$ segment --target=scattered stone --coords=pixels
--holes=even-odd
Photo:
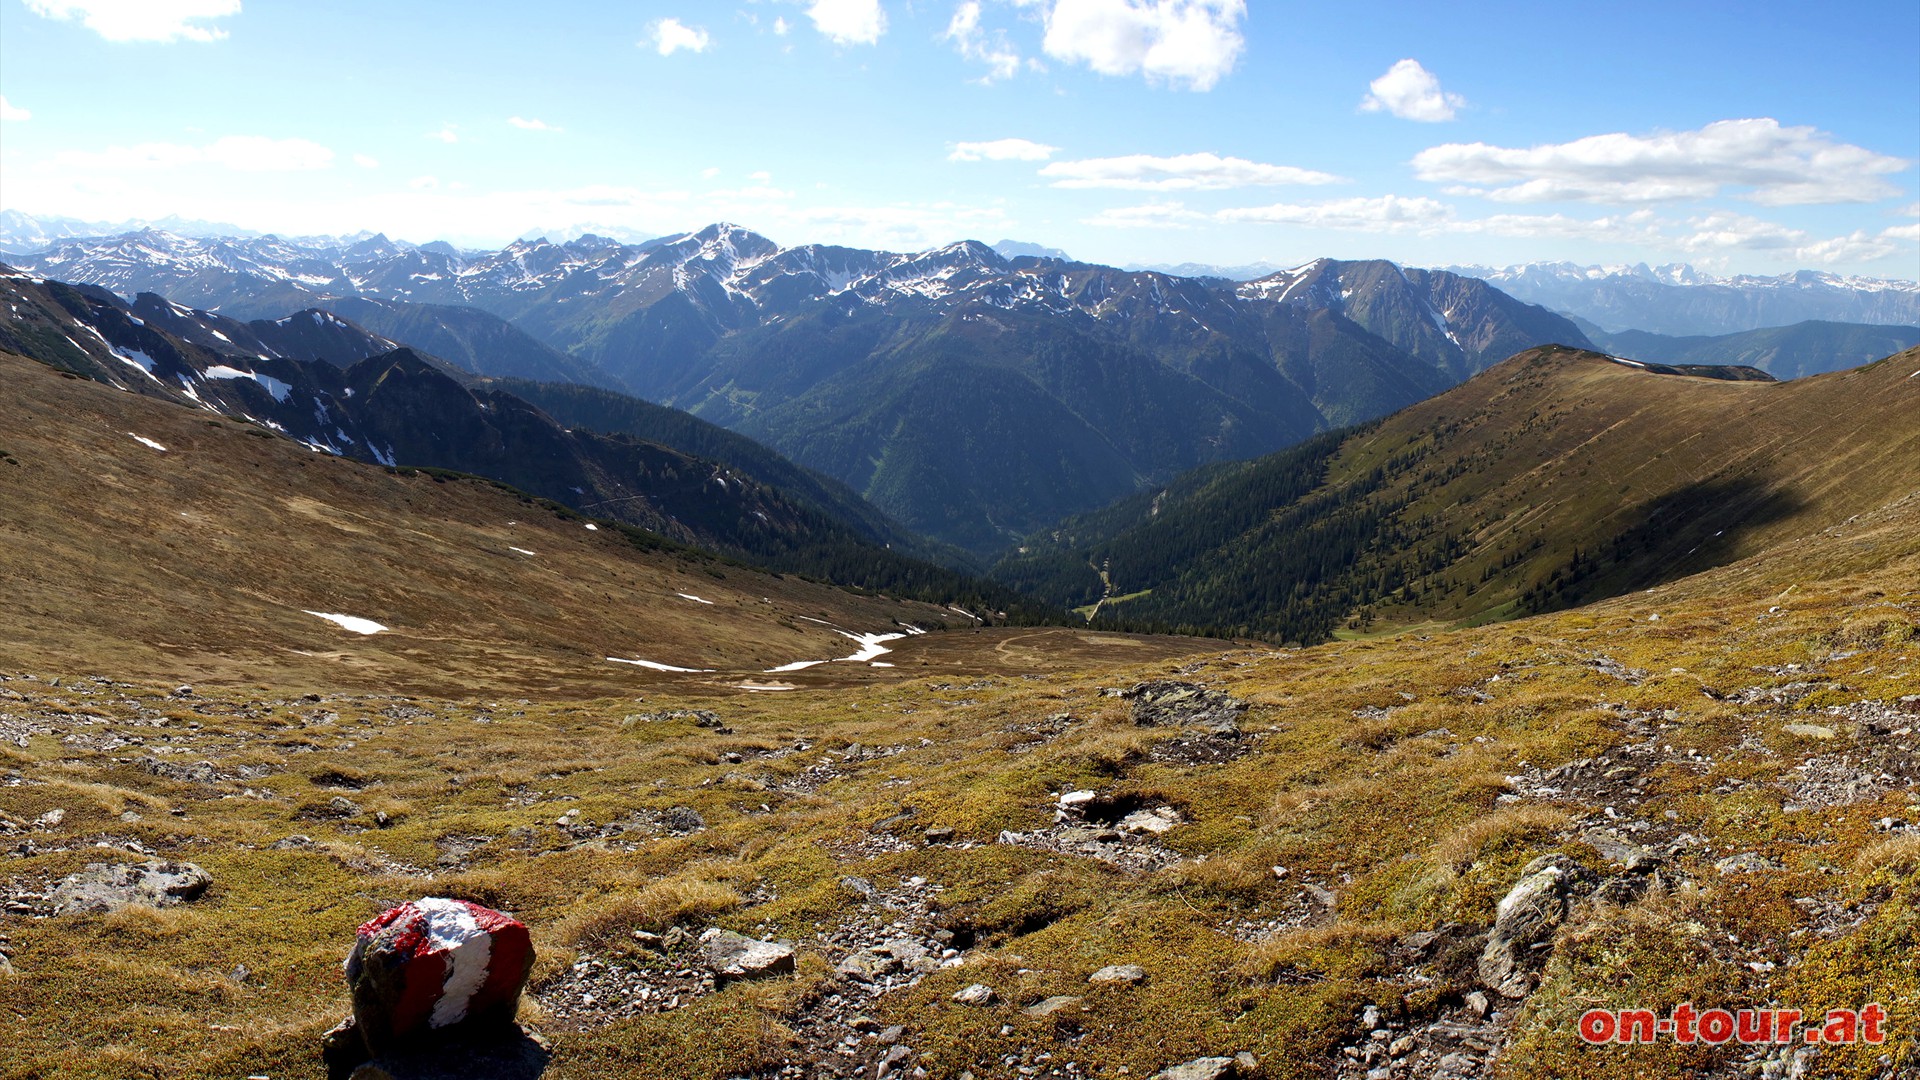
[[[303,834],[293,834],[270,845],[273,850],[288,850],[314,847],[315,843],[310,837]]]
[[[902,967],[900,961],[892,956],[873,949],[855,952],[847,956],[836,968],[837,972],[848,977],[871,983],[897,971]]]
[[[1477,966],[1478,977],[1489,988],[1509,998],[1523,997],[1530,990],[1532,972],[1545,961],[1545,945],[1549,943],[1556,928],[1563,922],[1567,909],[1567,892],[1575,874],[1573,866],[1564,856],[1552,855],[1533,860],[1523,869],[1521,877],[1497,906],[1495,922]]]
[[[1477,1018],[1483,1018],[1490,1012],[1491,1004],[1486,994],[1478,990],[1474,990],[1465,995],[1464,1000],[1467,1007]]]
[[[1186,726],[1202,728],[1218,734],[1235,735],[1239,734],[1239,719],[1247,709],[1247,703],[1222,692],[1207,689],[1197,684],[1166,679],[1139,683],[1122,692],[1120,696],[1133,702],[1132,717],[1136,724],[1144,726]]]
[[[1238,1080],[1240,1075],[1235,1058],[1223,1057],[1203,1057],[1165,1068],[1154,1076],[1152,1080]]]
[[[1721,859],[1714,864],[1716,869],[1720,874],[1749,873],[1783,870],[1781,865],[1756,853],[1748,852]]]
[[[1806,738],[1821,740],[1830,740],[1836,737],[1834,729],[1825,726],[1799,723],[1785,725],[1784,731],[1790,734]]]
[[[1648,873],[1659,868],[1662,862],[1659,856],[1638,845],[1598,831],[1590,831],[1582,835],[1581,840],[1593,848],[1610,861],[1619,864],[1632,873]]]
[[[952,827],[944,826],[934,826],[926,829],[923,834],[925,841],[930,844],[943,844],[951,842],[955,836],[955,831]]]
[[[699,940],[709,964],[719,979],[756,979],[794,973],[795,967],[794,949],[784,944],[760,941],[718,927],[709,929],[700,935]]]
[[[463,1054],[517,1054],[541,1059],[544,1048],[528,1045],[513,1019],[535,957],[527,927],[505,914],[467,901],[427,897],[391,908],[361,927],[346,964],[346,978],[353,998],[353,1017],[326,1035],[322,1053],[333,1078],[409,1080],[439,1076],[443,1063]],[[472,1070],[461,1075],[496,1075]]]
[[[1088,981],[1095,984],[1108,983],[1120,983],[1135,987],[1146,982],[1147,974],[1144,968],[1135,964],[1105,966],[1091,975]]]
[[[686,806],[675,806],[663,812],[659,820],[662,828],[675,835],[686,835],[702,830],[707,826],[704,818],[696,811]]]
[[[1162,806],[1149,809],[1138,810],[1123,817],[1118,824],[1118,829],[1122,832],[1146,835],[1156,835],[1166,833],[1181,823],[1181,818],[1178,812],[1170,807]]]
[[[1023,1014],[1031,1018],[1043,1018],[1081,1003],[1083,999],[1076,996],[1057,995],[1049,997],[1023,1010]]]
[[[136,864],[90,864],[82,871],[65,878],[55,886],[49,897],[56,915],[114,911],[129,905],[166,906],[195,900],[203,895],[212,882],[211,874],[195,864],[155,860]]]
[[[974,983],[957,992],[952,996],[952,1000],[958,1003],[968,1005],[989,1005],[998,999],[994,990],[984,984]]]
[[[41,815],[32,823],[36,826],[49,829],[59,826],[64,820],[67,812],[62,808],[55,808]]]

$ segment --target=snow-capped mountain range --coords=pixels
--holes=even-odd
[[[1478,266],[1449,267],[1453,272],[1485,280],[1516,297],[1585,319],[1609,331],[1639,330],[1672,335],[1716,335],[1815,320],[1890,325],[1920,325],[1920,281],[1853,277],[1802,269],[1777,276],[1716,276],[1687,264],[1586,266],[1563,262],[1543,262],[1497,268]]]

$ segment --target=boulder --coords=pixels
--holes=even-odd
[[[344,968],[353,999],[353,1021],[328,1035],[327,1060],[336,1074],[345,1074],[368,1059],[377,1061],[439,1047],[513,1040],[519,1031],[513,1020],[535,956],[527,927],[506,914],[466,901],[442,898],[425,898],[395,906],[362,926]]]
[[[1522,997],[1530,990],[1532,975],[1544,960],[1545,947],[1566,917],[1568,892],[1578,871],[1564,856],[1554,855],[1534,860],[1525,867],[1519,879],[1497,906],[1495,921],[1477,965],[1478,977],[1490,989],[1512,999]]]
[[[55,886],[50,895],[55,914],[113,911],[129,905],[166,906],[198,899],[212,883],[211,875],[199,866],[189,863],[153,860],[134,864],[89,864],[83,871],[66,877]]]
[[[710,928],[700,935],[699,941],[709,965],[719,980],[764,978],[794,973],[795,968],[794,950],[787,945],[761,941],[719,928]]]
[[[1135,723],[1144,726],[1182,726],[1202,728],[1216,734],[1239,735],[1239,719],[1247,709],[1247,703],[1222,692],[1208,689],[1197,684],[1170,680],[1156,680],[1136,684],[1121,693],[1121,698],[1133,701],[1132,714]]]

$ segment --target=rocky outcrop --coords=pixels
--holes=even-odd
[[[49,898],[56,914],[112,911],[130,905],[161,907],[196,900],[203,895],[212,882],[211,874],[195,864],[155,860],[134,864],[90,864],[81,872],[68,876],[56,885]]]
[[[1155,680],[1136,684],[1121,693],[1121,698],[1132,701],[1132,716],[1135,723],[1144,726],[1196,727],[1215,734],[1234,736],[1239,734],[1239,720],[1248,707],[1247,703],[1222,692],[1208,689],[1194,683],[1166,680]]]
[[[1569,895],[1578,873],[1577,867],[1563,856],[1551,855],[1536,859],[1525,867],[1519,879],[1497,906],[1495,922],[1478,962],[1477,974],[1484,985],[1508,998],[1525,996],[1531,988],[1533,976],[1543,962],[1556,930],[1566,919]]]

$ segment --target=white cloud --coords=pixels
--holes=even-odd
[[[77,19],[88,29],[113,42],[169,42],[177,40],[208,42],[224,39],[229,35],[224,28],[197,24],[238,14],[241,9],[241,0],[24,0],[25,6],[35,14],[62,21]]]
[[[440,184],[438,178],[428,175],[416,177],[409,181],[408,186],[412,191],[432,191],[439,188]]]
[[[1288,166],[1264,164],[1234,157],[1224,157],[1211,153],[1195,153],[1166,157],[1132,155],[1051,163],[1040,170],[1040,175],[1052,179],[1052,186],[1060,188],[1102,188],[1155,191],[1188,190],[1220,190],[1240,187],[1292,184],[1315,185],[1339,182],[1341,178],[1325,173]]]
[[[1881,236],[1895,240],[1920,241],[1920,223],[1890,227],[1882,231]]]
[[[980,81],[986,83],[1010,78],[1020,70],[1022,58],[1008,42],[1004,33],[997,30],[988,33],[980,27],[981,5],[977,0],[965,0],[956,9],[942,38],[953,42],[956,49],[963,58],[986,65],[987,71]]]
[[[674,52],[683,50],[698,53],[706,52],[712,42],[709,32],[703,28],[687,26],[675,18],[664,18],[652,25],[653,46],[660,56],[671,56]]]
[[[523,118],[519,116],[508,117],[507,123],[516,128],[523,130],[547,132],[560,132],[565,129],[550,125],[538,119]]]
[[[1771,118],[1718,121],[1697,130],[1642,137],[1616,133],[1523,149],[1497,147],[1482,143],[1441,145],[1421,151],[1412,161],[1421,180],[1455,184],[1448,193],[1478,195],[1507,202],[1576,201],[1631,203],[1710,198],[1729,191],[1766,206],[1874,201],[1898,193],[1882,176],[1906,170],[1910,162],[1837,141],[1812,127],[1784,127]]]
[[[750,174],[748,178],[762,184],[769,183],[772,179],[771,171],[761,170]]]
[[[997,140],[974,142],[961,142],[950,144],[951,149],[947,159],[954,162],[1001,161],[1015,160],[1022,161],[1039,161],[1048,159],[1059,148],[1020,138],[1005,138]]]
[[[335,156],[332,150],[303,138],[275,139],[262,136],[226,136],[203,146],[172,143],[152,142],[126,147],[112,147],[99,151],[67,151],[54,155],[50,162],[58,168],[118,171],[209,164],[240,172],[282,172],[320,169],[330,166]]]
[[[773,32],[778,36],[784,36],[790,31],[790,24],[782,17],[776,17],[772,25]]]
[[[1102,75],[1143,74],[1150,82],[1184,86],[1196,91],[1207,91],[1231,71],[1245,44],[1238,27],[1246,12],[1244,0],[1057,0],[1045,16],[1044,52],[1059,60],[1082,63]]]
[[[435,140],[448,144],[454,144],[458,142],[457,126],[449,123],[442,126],[439,131],[429,133],[424,137]]]
[[[838,44],[876,44],[887,28],[887,18],[879,0],[815,0],[807,7],[807,14],[819,32]]]
[[[1085,220],[1085,224],[1118,228],[1188,228],[1210,220],[1206,214],[1191,210],[1177,201],[1107,209]]]
[[[0,96],[0,121],[11,122],[28,121],[31,117],[31,112],[26,109],[12,105],[4,96]]]
[[[378,160],[370,155],[362,154],[354,154],[352,159],[356,165],[364,169],[377,169],[380,164]]]
[[[1428,198],[1386,195],[1378,197],[1358,197],[1311,204],[1274,204],[1269,206],[1223,210],[1214,216],[1218,221],[1230,224],[1277,224],[1368,232],[1403,232],[1432,230],[1450,221],[1454,213],[1452,206]]]
[[[1728,250],[1763,250],[1793,247],[1802,243],[1807,235],[1804,231],[1744,215],[1727,212],[1719,212],[1690,219],[1687,224],[1692,231],[1679,241],[1679,246],[1690,252],[1710,252]]]
[[[717,177],[721,174],[722,170],[717,167],[708,167],[702,171],[701,176],[705,179],[713,179]]]
[[[1666,242],[1652,211],[1643,209],[1626,214],[1592,219],[1575,218],[1561,214],[1539,215],[1499,214],[1477,219],[1466,219],[1446,222],[1439,231],[1470,234],[1482,234],[1532,239],[1580,240],[1613,243],[1636,243],[1665,246]]]
[[[1423,122],[1440,122],[1454,120],[1458,110],[1467,104],[1461,95],[1443,91],[1437,78],[1414,59],[1402,59],[1391,66],[1387,72],[1369,84],[1370,89],[1360,106],[1363,111],[1386,111],[1399,118]]]
[[[1913,217],[1920,218],[1920,202],[1916,202],[1902,208],[1895,212],[1897,216]]]
[[[1889,230],[1877,236],[1861,231],[1856,231],[1850,235],[1807,244],[1795,249],[1795,259],[1803,263],[1835,264],[1873,261],[1894,254],[1899,248],[1888,235]]]

